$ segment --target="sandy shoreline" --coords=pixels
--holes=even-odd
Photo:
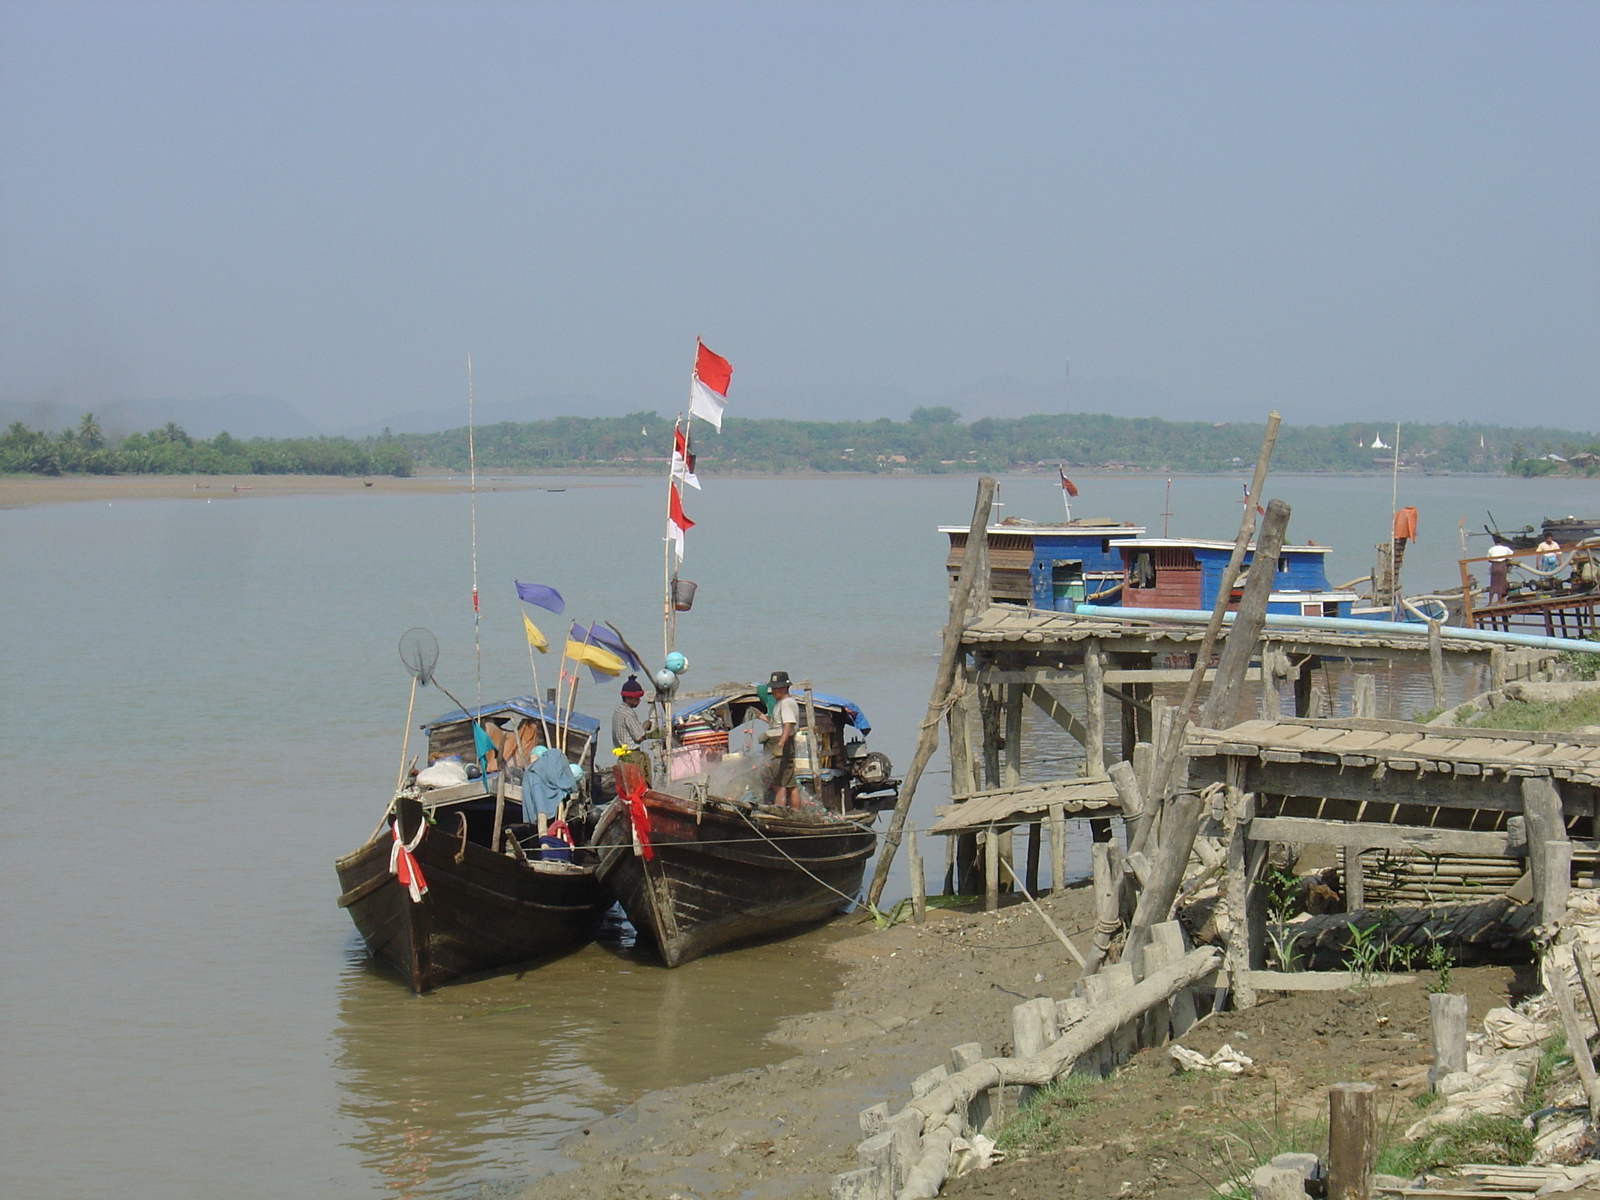
[[[0,476],[0,509],[55,504],[173,499],[240,500],[306,495],[383,494],[433,494],[466,491],[469,484],[459,476],[424,475],[407,478],[285,475],[247,476],[213,475],[71,475],[55,477],[27,476]],[[543,476],[505,476],[480,476],[479,491],[562,489],[617,485],[593,483]]]

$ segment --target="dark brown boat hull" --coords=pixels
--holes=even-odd
[[[650,823],[651,858],[635,851],[631,819],[624,799],[614,802],[602,818],[591,843],[600,855],[600,880],[624,908],[637,931],[654,941],[669,968],[725,947],[793,931],[827,920],[856,895],[877,839],[869,829],[850,821],[797,819],[709,804],[696,811],[693,802],[649,791],[644,797]]]
[[[521,862],[433,828],[414,851],[429,888],[418,902],[388,869],[392,840],[387,831],[335,864],[343,891],[338,904],[348,909],[371,954],[395,968],[413,990],[420,993],[462,977],[551,956],[576,948],[592,940],[610,903],[592,866],[564,871]]]

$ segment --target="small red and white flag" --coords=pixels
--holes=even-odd
[[[677,482],[672,480],[669,484],[669,507],[667,527],[667,538],[673,542],[677,561],[681,563],[684,556],[684,543],[686,531],[696,524],[684,514]]]
[[[674,438],[674,446],[671,468],[671,476],[698,490],[702,487],[695,472],[696,457],[691,448],[687,430],[675,425]]]
[[[1064,493],[1069,497],[1077,497],[1079,494],[1079,490],[1075,484],[1065,475],[1064,468],[1058,464],[1058,472],[1060,476],[1060,482]]]
[[[1250,489],[1248,484],[1242,483],[1243,493],[1243,498],[1242,503],[1246,505],[1250,504]],[[1257,503],[1255,507],[1257,515],[1265,517],[1265,509]]]
[[[720,431],[723,412],[726,406],[732,370],[729,362],[711,351],[697,339],[696,360],[692,376],[689,414],[705,419]]]
[[[402,841],[400,830],[400,821],[397,816],[391,825],[392,841],[389,869],[403,888],[407,889],[413,902],[419,902],[428,891],[428,886],[420,865],[415,858],[413,852],[421,842],[427,829],[426,821],[420,823],[416,834],[409,843]]]

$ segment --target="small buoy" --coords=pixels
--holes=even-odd
[[[665,692],[670,692],[676,688],[678,681],[678,675],[665,667],[653,674],[652,678],[658,690]]]
[[[665,656],[665,668],[675,675],[680,675],[686,672],[688,668],[688,660],[681,652],[673,651]]]

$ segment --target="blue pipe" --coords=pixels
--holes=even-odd
[[[1268,627],[1329,631],[1403,634],[1416,638],[1421,631],[1417,624],[1351,618],[1309,617],[1267,613],[1265,619]],[[1582,653],[1600,654],[1600,642],[1448,626],[1443,632],[1450,639]],[[1104,606],[1077,604],[1074,610],[1076,615],[1203,624],[1210,620],[1211,613],[1200,610],[1182,610]],[[1228,611],[1223,619],[1230,623],[1236,614]]]

